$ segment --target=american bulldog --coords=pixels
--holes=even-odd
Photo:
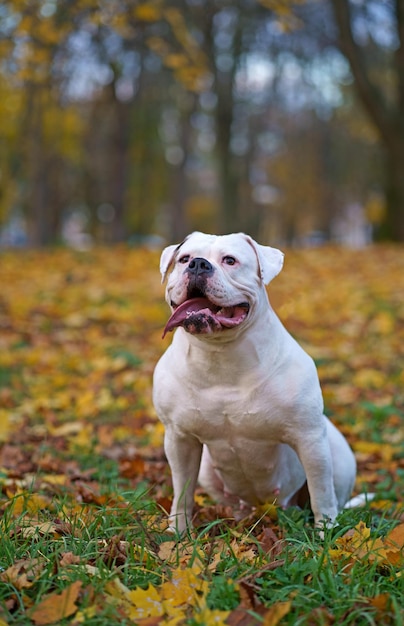
[[[163,281],[168,273],[166,298],[172,312],[163,334],[176,329],[172,342],[157,364],[154,375],[153,400],[158,415],[165,427],[165,450],[172,474],[174,495],[170,516],[170,528],[181,533],[191,524],[196,481],[218,502],[232,506],[236,517],[242,517],[244,510],[260,504],[273,503],[285,507],[305,501],[311,505],[316,526],[330,525],[349,498],[355,481],[356,467],[354,456],[345,438],[323,413],[322,395],[314,363],[287,331],[271,307],[265,286],[282,270],[283,253],[274,248],[260,245],[243,233],[218,236],[194,232],[180,244],[168,246],[162,253],[160,267]]]

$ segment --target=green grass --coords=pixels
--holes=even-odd
[[[246,588],[257,606],[243,606],[251,616],[251,623],[261,623],[264,610],[280,602],[290,602],[290,609],[282,619],[281,624],[302,625],[337,623],[341,625],[400,624],[404,581],[392,564],[379,565],[365,557],[355,560],[344,557],[333,561],[329,555],[337,540],[361,521],[365,522],[374,537],[384,537],[398,522],[374,510],[368,509],[345,511],[339,517],[338,526],[326,532],[323,541],[313,528],[310,513],[293,509],[279,512],[279,519],[273,525],[282,537],[282,547],[274,560],[273,567],[268,569],[268,558],[257,538],[263,527],[271,524],[269,519],[258,520],[247,527],[217,519],[182,539],[191,554],[188,568],[197,557],[205,568],[198,574],[208,582],[207,606],[212,610],[231,611],[241,605],[240,585]],[[86,607],[97,606],[96,614],[89,613],[81,623],[91,626],[135,623],[109,603],[104,601],[106,585],[117,576],[128,589],[158,587],[180,563],[180,558],[169,563],[159,558],[158,553],[161,544],[174,538],[161,530],[163,515],[146,483],[133,490],[118,476],[113,461],[96,467],[95,473],[106,499],[104,504],[72,503],[71,494],[61,492],[48,506],[32,514],[24,507],[17,516],[12,505],[5,507],[1,521],[0,567],[2,572],[21,560],[39,559],[40,572],[32,577],[32,585],[19,589],[18,585],[3,580],[0,586],[0,618],[8,624],[22,626],[32,623],[27,614],[27,607],[37,605],[47,594],[60,592],[75,580],[83,581],[79,607],[85,613]],[[235,551],[235,546],[245,542],[253,548],[255,556],[244,560]],[[381,594],[389,596],[382,616],[370,601]],[[39,526],[43,522],[52,522],[58,530],[46,534],[33,528],[33,518]],[[60,565],[65,553],[71,553],[77,558],[73,566]],[[214,572],[208,568],[218,549],[221,555]],[[200,621],[187,613],[182,623],[191,625]],[[73,617],[62,622],[67,624],[75,623]],[[123,553],[116,546],[124,546]]]
[[[249,518],[238,525],[226,510],[198,497],[195,530],[177,543],[164,529],[170,493],[169,471],[163,460],[162,435],[149,402],[152,370],[164,347],[160,338],[168,314],[158,276],[158,254],[121,248],[80,254],[65,251],[7,255],[2,260],[8,274],[2,285],[2,348],[0,358],[0,625],[37,626],[31,611],[59,593],[80,580],[81,587],[76,600],[77,610],[57,624],[76,626],[146,625],[133,616],[135,606],[152,590],[157,594],[185,568],[199,580],[194,600],[169,618],[187,626],[232,624],[237,626],[272,625],[339,626],[402,625],[403,559],[397,551],[385,561],[372,552],[371,541],[350,545],[348,535],[362,522],[372,538],[385,538],[404,517],[398,507],[403,495],[403,399],[400,363],[404,314],[400,294],[403,257],[396,248],[355,252],[326,250],[289,253],[288,269],[270,286],[286,326],[316,354],[328,412],[347,437],[358,458],[358,490],[376,492],[380,503],[363,509],[344,511],[322,541],[308,512],[295,509]],[[150,616],[154,623],[168,624],[169,617]],[[317,285],[320,277],[322,289],[304,290],[302,285]]]

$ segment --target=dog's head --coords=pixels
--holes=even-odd
[[[163,282],[170,269],[166,292],[166,299],[172,310],[172,314],[165,328],[164,334],[181,325],[190,334],[202,335],[216,333],[240,327],[250,318],[262,289],[281,271],[283,263],[283,253],[277,249],[258,244],[250,237],[242,233],[218,236],[194,232],[178,245],[167,246],[161,255],[160,268]]]

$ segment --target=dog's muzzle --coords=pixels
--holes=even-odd
[[[164,329],[163,338],[167,332],[174,330],[177,327],[181,326],[188,332],[192,334],[208,334],[233,328],[241,324],[246,318],[248,314],[250,306],[246,301],[229,307],[221,307],[213,303],[206,297],[199,297],[201,296],[188,299],[178,306],[172,304],[175,308]]]
[[[246,319],[250,307],[247,301],[230,306],[223,307],[211,301],[206,294],[207,280],[215,273],[215,268],[206,258],[196,257],[190,261],[185,271],[188,278],[187,299],[179,305],[173,302],[170,303],[174,310],[165,327],[163,335],[181,325],[190,334],[209,334],[236,327]]]

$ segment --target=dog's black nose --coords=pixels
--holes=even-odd
[[[188,271],[192,274],[199,275],[203,274],[208,275],[213,273],[213,267],[211,263],[207,260],[203,258],[195,257],[197,258],[192,259],[188,266]]]

